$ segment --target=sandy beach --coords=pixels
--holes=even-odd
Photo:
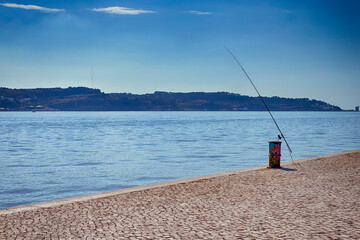
[[[360,150],[353,151],[295,161],[282,164],[283,169],[267,169],[263,166],[259,167],[164,183],[56,201],[0,210],[0,239],[360,239]]]

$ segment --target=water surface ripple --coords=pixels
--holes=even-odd
[[[268,164],[268,140],[275,140],[278,133],[275,126],[267,112],[35,112],[0,112],[0,208],[4,208],[130,187],[191,177]],[[295,159],[305,158],[360,148],[360,114],[355,112],[275,112],[273,113],[293,150]],[[283,144],[282,161],[290,161],[289,154]]]

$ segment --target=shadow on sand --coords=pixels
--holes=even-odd
[[[279,169],[278,167],[278,169],[286,171],[297,171],[297,169],[289,168],[280,167]]]

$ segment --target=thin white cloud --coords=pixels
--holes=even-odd
[[[1,5],[6,7],[15,8],[19,8],[29,10],[36,10],[46,12],[61,12],[65,10],[63,9],[48,8],[34,5],[27,5],[12,3],[2,3],[4,4],[0,4]]]
[[[187,13],[189,13],[199,15],[210,15],[214,13],[210,12],[206,12],[200,11],[190,10],[192,11],[187,11]]]
[[[288,13],[293,13],[293,11],[289,10],[283,10],[283,12]]]
[[[117,7],[98,8],[91,9],[93,10],[91,11],[102,12],[111,14],[126,15],[136,15],[148,13],[157,13],[154,11],[144,10],[140,10],[124,7],[119,7],[115,6]]]

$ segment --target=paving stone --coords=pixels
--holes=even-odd
[[[360,239],[360,150],[300,161],[301,165],[286,163],[284,169],[262,169],[214,176],[177,184],[170,184],[157,187],[107,196],[89,198],[45,207],[41,205],[0,210],[0,239],[280,239]]]

